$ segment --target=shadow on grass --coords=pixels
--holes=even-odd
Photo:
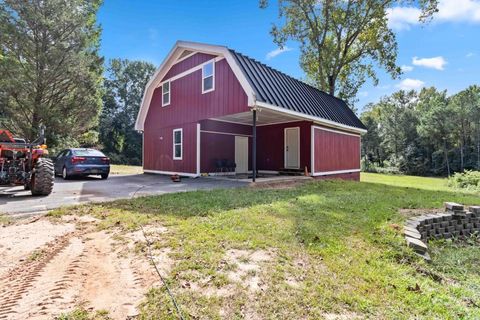
[[[480,199],[477,195],[440,191],[434,191],[385,185],[374,183],[338,181],[322,181],[309,183],[292,189],[255,189],[245,188],[179,193],[117,201],[99,205],[104,208],[120,210],[153,218],[169,217],[176,219],[187,219],[213,216],[234,210],[240,217],[245,214],[245,210],[256,210],[261,215],[272,215],[280,219],[292,220],[296,226],[296,233],[303,242],[314,242],[318,239],[326,240],[327,236],[338,236],[354,233],[372,233],[381,225],[387,223],[401,223],[405,218],[398,214],[399,208],[441,208],[444,201],[454,201],[467,204],[480,204]]]

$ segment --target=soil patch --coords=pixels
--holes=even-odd
[[[403,216],[408,218],[411,217],[420,216],[428,214],[434,214],[443,211],[442,209],[434,208],[433,209],[431,208],[426,209],[424,208],[417,209],[403,208],[404,209],[399,209],[399,213]]]
[[[141,251],[135,250],[140,242],[145,241],[138,232],[125,233],[120,230],[98,231],[96,227],[96,219],[85,217],[66,217],[67,222],[53,223],[44,217],[32,223],[18,224],[2,228],[0,239],[0,255],[4,261],[9,261],[8,266],[2,268],[0,276],[0,319],[51,319],[80,307],[90,311],[106,311],[111,319],[126,319],[138,315],[137,307],[144,298],[145,294],[150,288],[160,285],[159,279],[145,254]],[[169,270],[173,262],[168,256],[168,250],[154,252],[154,259],[161,265],[160,269]],[[149,230],[153,234],[164,229],[156,228]]]

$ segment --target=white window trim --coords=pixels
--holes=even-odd
[[[161,97],[162,101],[162,107],[164,107],[170,105],[171,101],[171,82],[169,79],[161,84],[161,89],[162,93]],[[166,83],[170,84],[169,85],[168,98],[168,103],[164,103],[164,99],[163,99],[165,92],[164,94],[164,89],[163,85]]]
[[[172,146],[173,144],[173,160],[182,160],[183,158],[183,128],[173,129]],[[176,157],[175,154],[175,146],[177,145],[180,144],[180,157]],[[175,143],[175,134],[176,132],[180,132],[180,138],[181,136],[180,143]]]
[[[215,90],[215,59],[212,59],[212,60],[202,65],[202,94],[204,94]],[[204,79],[208,78],[204,76],[204,67],[209,64],[212,63],[212,88],[207,90],[204,89]],[[209,75],[208,77],[210,77]]]

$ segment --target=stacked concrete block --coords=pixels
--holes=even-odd
[[[460,204],[451,202],[445,202],[445,213],[430,214],[409,219],[404,226],[404,233],[408,246],[412,248],[416,253],[422,256],[426,259],[429,259],[426,243],[430,240],[435,239],[440,239],[461,238],[468,237],[474,234],[480,234],[480,206],[471,206],[466,211],[464,206]]]

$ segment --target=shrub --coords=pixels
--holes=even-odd
[[[448,182],[449,186],[461,189],[474,190],[480,191],[480,171],[467,170],[462,173],[456,173],[450,178]]]
[[[377,173],[386,174],[401,174],[400,170],[398,168],[391,166],[386,167],[382,167],[369,163],[367,164],[363,159],[361,163],[361,168],[363,172]]]

